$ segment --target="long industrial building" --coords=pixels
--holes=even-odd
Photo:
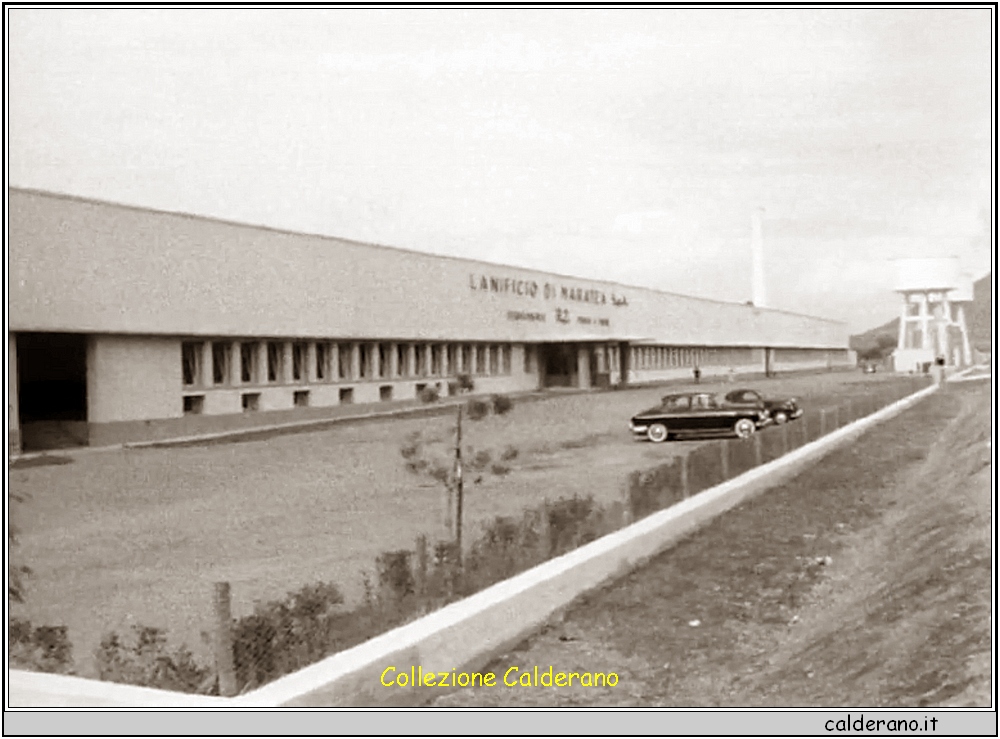
[[[462,374],[471,377],[476,393],[509,393],[561,386],[585,388],[689,378],[696,366],[704,376],[829,368],[851,363],[846,325],[832,320],[494,264],[28,190],[8,190],[8,432],[11,452],[77,443],[96,446],[185,436],[344,414],[346,404],[382,408],[417,399],[424,388],[433,387],[446,397]]]

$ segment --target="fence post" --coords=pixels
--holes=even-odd
[[[723,480],[729,480],[729,469],[728,440],[722,440],[720,443],[720,463]]]
[[[226,582],[215,582],[214,587],[214,611],[216,623],[215,634],[215,661],[219,684],[219,692],[221,696],[230,697],[235,696],[237,692],[233,650],[230,583]]]
[[[636,473],[631,473],[626,479],[623,489],[623,508],[622,521],[623,527],[629,526],[633,521],[633,516],[630,491],[633,477]]]
[[[417,558],[417,580],[416,587],[418,595],[423,596],[426,591],[426,587],[428,567],[428,547],[426,535],[421,534],[416,537],[415,547]]]
[[[682,495],[684,499],[688,498],[690,495],[689,472],[688,463],[689,465],[689,455],[685,454],[681,458],[681,465],[680,472]]]
[[[820,437],[826,435],[826,430],[827,426],[826,419],[826,408],[820,410]]]

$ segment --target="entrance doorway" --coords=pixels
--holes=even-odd
[[[18,333],[16,339],[19,420],[21,429],[22,447],[26,451],[87,445],[87,336],[80,334],[43,333]]]
[[[539,349],[539,363],[542,387],[576,387],[578,379],[577,354],[576,344],[540,344]]]

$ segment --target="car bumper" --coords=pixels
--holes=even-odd
[[[634,435],[639,436],[643,436],[647,433],[649,426],[648,424],[638,424],[630,423],[629,426],[630,430]]]

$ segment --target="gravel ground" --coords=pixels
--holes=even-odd
[[[790,481],[729,512],[618,583],[580,598],[562,617],[484,669],[501,674],[511,666],[581,672],[616,672],[620,678],[616,687],[533,688],[525,687],[463,689],[434,699],[437,706],[734,706],[862,707],[990,706],[992,628],[990,390],[986,382],[941,391]]]
[[[245,441],[94,453],[37,460],[10,468],[10,491],[27,499],[12,514],[21,532],[17,556],[35,571],[27,582],[27,603],[12,606],[13,613],[39,624],[67,624],[79,674],[91,674],[91,653],[104,633],[138,623],[167,629],[174,642],[186,642],[197,655],[208,652],[203,632],[211,622],[211,584],[222,579],[232,583],[234,616],[251,612],[254,601],[281,597],[288,591],[319,580],[335,582],[351,600],[360,596],[362,577],[381,551],[411,547],[417,535],[445,536],[443,489],[407,472],[398,450],[414,431],[444,443],[454,422],[450,416],[375,420]],[[634,442],[627,429],[628,416],[653,404],[670,388],[652,387],[618,392],[565,395],[518,404],[509,415],[466,424],[466,444],[498,453],[509,446],[519,451],[505,477],[486,476],[482,485],[472,487],[466,499],[466,526],[471,540],[479,523],[501,514],[515,514],[544,500],[583,494],[604,501],[621,500],[623,483],[630,471],[652,467],[672,455],[687,453],[697,441],[656,445]],[[908,379],[847,373],[834,373],[747,382],[769,394],[796,394],[811,410],[851,396],[859,405],[866,396],[904,389]],[[705,383],[706,390],[726,387]]]

